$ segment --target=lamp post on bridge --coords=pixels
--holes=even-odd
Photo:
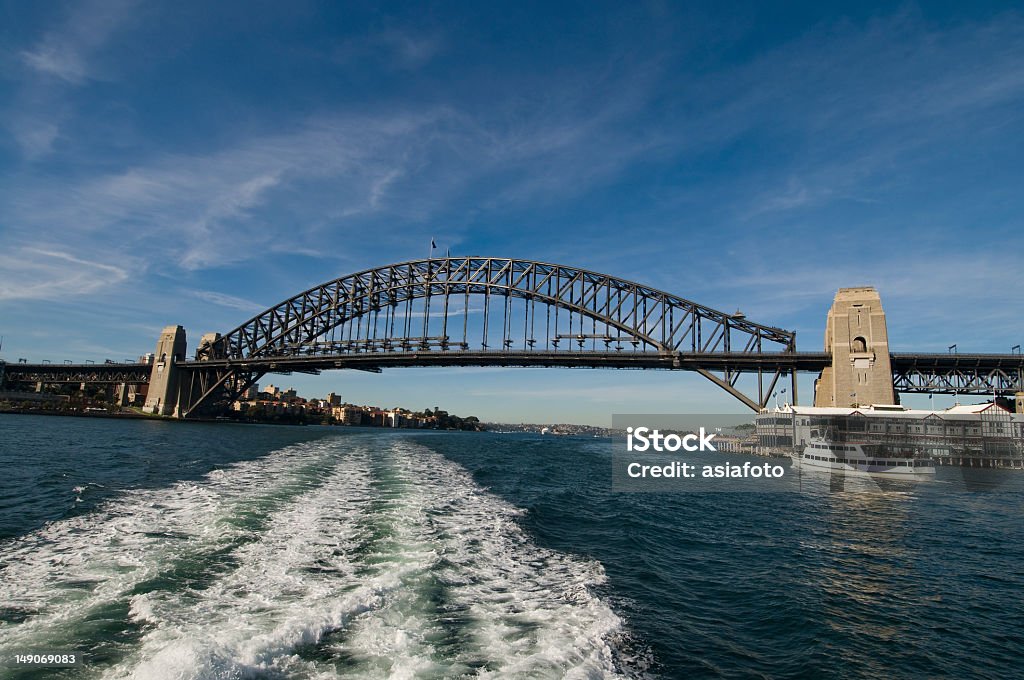
[[[785,394],[787,390],[785,388],[781,390],[774,392],[772,396],[775,398],[775,403],[776,411],[780,410],[779,409],[779,403],[778,398],[779,394]]]

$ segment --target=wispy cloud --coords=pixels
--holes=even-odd
[[[204,290],[191,291],[191,295],[206,302],[223,307],[253,313],[257,313],[266,309],[267,305],[262,304],[221,292]]]
[[[65,20],[61,25],[46,33],[36,45],[20,54],[23,63],[38,74],[54,77],[74,85],[99,77],[91,58],[126,21],[130,16],[135,0],[88,0],[72,6]]]
[[[104,71],[97,63],[97,58],[117,31],[129,23],[133,16],[135,0],[84,0],[69,5],[62,21],[50,29],[31,46],[17,53],[17,62],[22,68],[20,87],[16,89],[10,105],[1,108],[0,122],[9,132],[22,151],[25,158],[34,161],[48,156],[61,136],[62,128],[75,109],[70,93],[93,81],[110,78],[112,74]]]
[[[53,122],[45,120],[23,118],[11,121],[8,127],[12,135],[24,154],[29,159],[36,159],[46,155],[51,152],[59,134],[59,126]]]
[[[342,243],[347,250],[370,243],[364,237],[368,221],[383,216],[428,229],[427,219],[451,210],[469,192],[500,177],[502,189],[482,201],[492,207],[529,204],[541,197],[555,201],[578,193],[626,168],[648,144],[619,132],[598,149],[592,140],[617,128],[642,103],[646,90],[630,90],[610,105],[577,115],[584,103],[569,100],[560,114],[528,115],[513,127],[485,115],[471,115],[448,106],[365,115],[325,115],[312,118],[291,133],[255,136],[204,154],[164,154],[136,162],[118,172],[55,183],[28,176],[11,183],[6,208],[13,231],[27,240],[59,224],[73,242],[103,240],[128,246],[160,239],[157,265],[166,268],[168,259],[183,270],[206,269],[262,256],[269,248],[284,252],[323,252]],[[396,235],[392,230],[374,233],[378,246]],[[450,241],[458,241],[460,226],[449,227]]]
[[[6,197],[11,231],[27,241],[60,230],[71,242],[90,243],[99,240],[130,250],[134,244],[158,241],[161,246],[151,256],[166,263],[166,257],[188,271],[242,260],[261,253],[268,244],[284,238],[301,247],[307,215],[322,209],[375,211],[387,208],[385,183],[401,174],[393,164],[403,158],[395,150],[407,148],[417,134],[438,119],[433,113],[405,117],[317,120],[298,133],[250,139],[239,146],[201,156],[166,154],[118,173],[83,178],[68,185],[26,178]],[[270,212],[283,219],[299,222],[295,227],[271,225],[268,216],[253,213],[276,193],[278,202]],[[311,207],[309,190],[317,196]]]
[[[32,299],[39,300],[49,300],[88,295],[104,288],[122,283],[130,276],[124,268],[103,262],[87,260],[60,250],[24,247],[0,254],[0,300]]]
[[[419,69],[429,63],[445,46],[445,38],[441,32],[406,28],[393,27],[346,40],[334,50],[333,59],[340,64],[349,65],[366,61],[371,61],[378,65],[384,64],[392,69],[406,71]]]
[[[376,36],[376,41],[392,50],[395,56],[396,64],[404,68],[417,68],[427,63],[443,48],[444,42],[440,34],[430,34],[416,33],[404,30],[389,29]]]

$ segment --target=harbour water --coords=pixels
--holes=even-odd
[[[1024,642],[1024,496],[1017,478],[943,491],[945,468],[932,485],[879,492],[832,492],[817,485],[785,493],[616,493],[611,486],[612,443],[604,439],[334,428],[250,426],[0,415],[0,654],[40,650],[84,653],[82,665],[49,672],[45,677],[130,678],[643,677],[1018,678]],[[6,665],[0,677],[39,677],[40,672]]]

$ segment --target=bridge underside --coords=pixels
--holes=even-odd
[[[236,370],[242,373],[259,374],[253,381],[268,373],[319,373],[325,370],[348,369],[378,372],[385,368],[418,367],[479,367],[604,368],[646,370],[680,370],[698,372],[754,410],[758,410],[766,405],[780,381],[787,377],[792,380],[799,370],[817,370],[828,361],[826,355],[814,354],[779,353],[771,357],[742,354],[666,354],[615,352],[542,352],[534,351],[514,352],[459,351],[446,353],[410,352],[387,355],[328,355],[312,357],[265,357],[238,362],[233,360],[215,360],[182,364],[178,368],[186,373],[192,372]],[[745,393],[741,388],[755,390],[756,400]],[[201,401],[184,411],[190,412],[200,405]],[[794,395],[797,389],[794,380],[791,385]]]

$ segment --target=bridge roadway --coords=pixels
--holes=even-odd
[[[180,362],[177,367],[185,371],[225,367],[234,367],[261,373],[318,373],[324,370],[347,369],[378,371],[384,368],[466,366],[553,367],[726,371],[734,373],[779,372],[819,372],[831,363],[831,356],[825,352],[725,353],[692,353],[609,351],[510,351],[425,350],[312,355],[262,356],[243,359],[220,359]],[[891,358],[897,391],[943,394],[1009,394],[1024,390],[1024,356],[1017,354],[956,354],[892,353]],[[148,383],[152,366],[140,363],[82,364],[16,363],[3,366],[5,383]]]
[[[730,370],[737,372],[776,371],[819,371],[831,361],[825,353],[796,353],[784,352],[756,355],[745,353],[701,353],[695,354],[616,351],[504,351],[424,350],[418,351],[352,353],[313,355],[262,356],[243,359],[219,359],[178,362],[177,367],[184,371],[226,367],[234,367],[266,373],[318,373],[323,370],[350,369],[378,371],[382,368],[484,366],[697,370]],[[53,383],[95,382],[100,383],[147,383],[152,369],[151,364],[33,364],[6,364],[6,382]]]

